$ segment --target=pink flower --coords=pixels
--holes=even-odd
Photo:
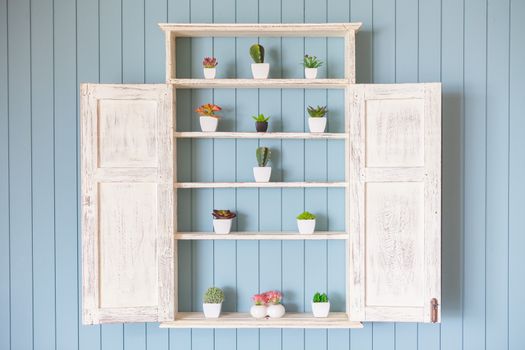
[[[255,305],[263,305],[267,302],[265,294],[256,294],[252,297],[252,301],[253,301]]]
[[[276,290],[274,291],[269,291],[265,293],[264,293],[266,297],[267,303],[274,304],[280,304],[282,299],[282,293]]]

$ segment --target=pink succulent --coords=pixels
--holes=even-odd
[[[256,294],[252,297],[252,301],[253,301],[255,305],[263,305],[267,303],[267,300],[265,294]]]
[[[282,293],[276,290],[274,291],[269,291],[265,293],[264,293],[266,297],[267,303],[274,304],[280,304],[282,299]]]

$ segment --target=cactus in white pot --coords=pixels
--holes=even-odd
[[[258,147],[256,151],[256,157],[258,166],[253,168],[254,177],[256,182],[269,182],[271,175],[271,167],[267,166],[270,159],[271,152],[268,147]]]
[[[322,293],[316,292],[314,295],[312,302],[312,310],[314,317],[319,318],[327,318],[330,310],[330,303],[328,297],[326,293]]]
[[[300,234],[312,234],[315,230],[316,220],[316,216],[308,211],[304,211],[304,212],[300,214],[296,217],[299,231]]]
[[[265,53],[264,47],[259,44],[255,44],[250,47],[249,53],[250,52],[251,59],[255,62],[251,64],[252,75],[254,79],[267,79],[269,74],[269,67],[270,69],[269,63],[264,63]]]
[[[222,302],[224,301],[224,293],[222,289],[215,287],[210,287],[205,293],[203,299],[203,311],[206,318],[219,318],[222,306]]]

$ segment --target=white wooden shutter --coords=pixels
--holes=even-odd
[[[174,153],[173,134],[173,90],[167,85],[120,85],[82,84],[81,90],[82,221],[83,273],[83,323],[90,324],[117,322],[139,322],[173,320],[175,311],[174,250],[174,226],[173,157]]]
[[[351,320],[368,321],[395,321],[432,322],[432,298],[440,303],[441,215],[441,83],[426,84],[358,85],[347,88],[347,99],[351,115],[350,128],[351,147],[349,167],[351,200],[350,207],[350,263],[348,312]],[[434,321],[439,322],[440,316],[439,307]]]

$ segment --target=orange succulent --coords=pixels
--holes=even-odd
[[[208,103],[201,106],[195,110],[199,115],[203,116],[207,116],[216,118],[220,117],[214,113],[223,109],[220,106]]]

